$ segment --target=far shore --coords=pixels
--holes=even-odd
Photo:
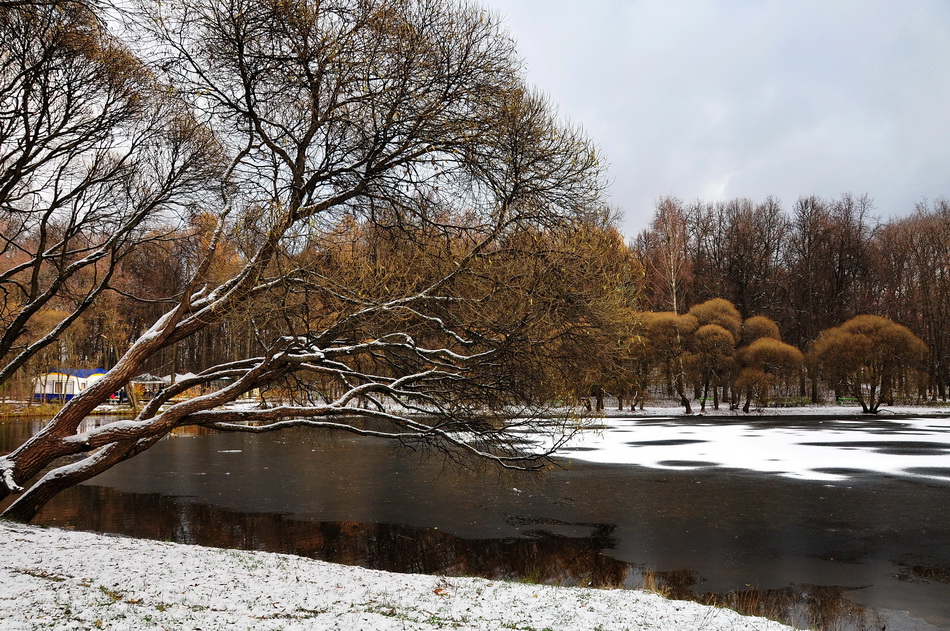
[[[581,406],[573,408],[552,408],[552,417],[570,414],[595,419],[599,417],[622,418],[646,418],[667,416],[755,418],[761,416],[861,416],[869,418],[899,415],[950,415],[950,401],[931,401],[924,403],[908,405],[883,406],[876,414],[865,414],[857,404],[823,403],[787,406],[764,407],[754,407],[747,413],[722,404],[718,410],[709,405],[705,410],[701,410],[699,402],[691,402],[693,409],[691,414],[686,413],[683,406],[671,401],[653,402],[642,409],[638,407],[632,410],[628,407],[621,409],[614,400],[607,399],[608,403],[603,410],[587,410]],[[0,402],[0,420],[13,419],[52,418],[62,407],[61,403],[30,403],[23,401]],[[128,404],[100,404],[89,415],[113,415],[126,416],[135,413]],[[241,401],[236,404],[255,405],[250,401]]]
[[[35,418],[52,417],[63,407],[59,404],[34,404],[28,405],[21,402],[9,402],[0,405],[0,418]],[[132,409],[128,406],[120,406],[100,406],[91,412],[92,415],[132,414]]]

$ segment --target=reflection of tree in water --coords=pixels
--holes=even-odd
[[[524,527],[521,538],[462,539],[441,531],[399,525],[350,522],[314,522],[271,513],[243,513],[154,494],[123,494],[107,487],[81,486],[69,490],[48,505],[34,523],[122,534],[137,537],[228,548],[264,550],[389,571],[454,576],[477,576],[554,584],[605,587],[641,587],[669,597],[731,608],[745,614],[767,617],[797,626],[825,631],[879,630],[885,627],[873,610],[864,609],[843,596],[854,587],[795,585],[773,590],[746,589],[722,593],[704,593],[701,588],[704,579],[694,570],[659,571],[623,562],[600,553],[615,546],[614,525],[511,516],[506,520],[511,526]],[[588,530],[588,536],[566,536],[552,532],[560,528]]]
[[[764,590],[751,589],[720,594],[706,594],[697,599],[702,603],[731,608],[746,614],[763,616],[783,620],[796,627],[814,629],[821,631],[860,631],[885,630],[885,624],[874,610],[862,607],[846,598],[843,593],[860,588],[841,586],[825,586],[796,584],[782,589]]]
[[[619,587],[626,581],[629,564],[601,554],[600,550],[613,546],[612,525],[546,522],[553,526],[592,527],[591,536],[568,537],[540,529],[529,531],[524,538],[462,539],[438,530],[390,524],[347,522],[311,522],[271,513],[242,513],[208,505],[183,502],[157,494],[125,494],[106,487],[80,486],[63,494],[40,514],[34,523],[122,534],[136,537],[238,549],[250,549],[289,553],[333,562],[397,572],[470,576],[531,581],[550,584]]]
[[[950,584],[950,567],[939,567],[919,565],[903,566],[900,572],[896,577],[898,580],[919,583],[935,582],[940,583]]]
[[[819,631],[861,631],[884,630],[885,624],[874,610],[862,607],[846,598],[843,593],[860,588],[854,587],[795,584],[779,589],[759,589],[753,588],[722,593],[704,593],[696,588],[704,581],[694,570],[656,571],[647,568],[633,569],[633,579],[639,578],[638,586],[657,592],[669,598],[694,601],[709,605],[729,608],[746,615],[760,616],[780,621],[798,628],[815,629]]]

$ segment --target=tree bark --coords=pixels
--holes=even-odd
[[[147,449],[162,437],[165,433],[138,441],[124,441],[112,443],[78,462],[62,466],[52,470],[19,496],[3,513],[4,518],[25,522],[31,521],[48,501],[63,490],[94,477],[120,462]]]

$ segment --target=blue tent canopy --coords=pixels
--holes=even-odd
[[[87,378],[90,376],[98,374],[106,374],[106,370],[101,368],[89,369],[61,368],[55,368],[47,372],[52,373],[57,373],[64,374],[81,378]]]

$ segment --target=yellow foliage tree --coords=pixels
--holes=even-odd
[[[745,390],[746,398],[742,412],[749,412],[752,397],[764,402],[770,390],[783,378],[787,378],[799,371],[804,361],[804,356],[798,349],[771,337],[761,337],[738,351],[741,367],[734,386],[737,391]]]
[[[705,411],[706,401],[708,397],[710,385],[713,385],[714,408],[719,409],[718,387],[724,383],[735,370],[735,348],[736,342],[731,332],[717,324],[707,324],[700,327],[694,335],[692,361],[703,390],[701,400],[701,411]]]
[[[747,346],[757,340],[763,338],[770,338],[781,341],[781,336],[779,328],[775,321],[765,316],[754,316],[745,320],[742,325],[741,342],[743,346]]]
[[[877,413],[883,402],[891,400],[895,384],[907,377],[910,372],[923,369],[927,353],[927,346],[906,327],[881,316],[862,315],[851,319],[842,325],[824,330],[809,350],[809,358],[826,384],[838,393],[846,393],[857,400],[864,413]]]
[[[736,346],[740,338],[743,323],[741,314],[730,301],[720,298],[714,298],[692,307],[688,313],[697,319],[699,327],[692,342],[692,351],[690,359],[695,371],[698,386],[702,388],[701,408],[704,412],[710,385],[714,384],[713,392],[715,409],[719,408],[718,387],[730,381],[735,367],[734,358]]]
[[[664,376],[669,387],[675,390],[687,414],[691,414],[692,410],[689,400],[685,393],[686,371],[690,361],[687,356],[688,346],[698,327],[697,319],[691,314],[678,315],[672,312],[650,312],[641,315],[644,329],[644,352],[651,367]]]
[[[700,325],[715,324],[727,330],[736,341],[740,338],[742,327],[742,316],[733,304],[727,300],[720,298],[714,298],[692,307],[688,313],[696,318]]]

